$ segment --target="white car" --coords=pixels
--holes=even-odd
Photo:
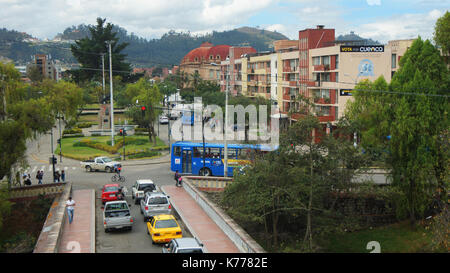
[[[159,119],[159,123],[162,124],[168,124],[169,120],[170,119],[166,116],[160,116]]]
[[[136,200],[135,201],[135,204],[139,204],[140,200],[144,198],[146,192],[155,192],[159,191],[159,188],[155,185],[151,179],[141,179],[136,181],[134,185],[132,187],[132,199]]]

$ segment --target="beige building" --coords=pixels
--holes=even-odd
[[[339,44],[332,46],[309,50],[310,62],[310,78],[314,84],[311,84],[308,88],[308,97],[313,98],[315,105],[315,110],[318,115],[321,122],[335,124],[338,119],[344,115],[347,103],[352,98],[351,93],[356,84],[362,80],[367,79],[373,82],[382,75],[387,82],[390,82],[393,75],[398,68],[398,61],[411,44],[413,40],[404,40],[400,41],[390,41],[388,45],[360,46],[350,46]]]

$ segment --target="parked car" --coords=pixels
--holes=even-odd
[[[166,116],[160,116],[159,119],[159,123],[162,124],[168,124],[169,122],[169,118]]]
[[[144,222],[152,216],[163,214],[170,214],[172,210],[171,203],[170,205],[169,198],[171,197],[160,192],[147,192],[144,197],[140,202],[140,210],[144,217]]]
[[[170,241],[170,243],[165,244],[161,251],[164,253],[203,253],[205,252],[203,247],[204,245],[196,238],[177,238],[179,239],[174,239]]]
[[[182,232],[181,228],[173,215],[164,214],[162,215],[158,215],[151,217],[147,223],[147,232],[151,237],[153,243],[165,243],[169,242],[173,239],[182,238]]]
[[[107,202],[104,207],[103,212],[103,223],[105,232],[109,232],[112,229],[126,229],[131,230],[135,221],[131,215],[129,207],[126,201],[115,201]]]
[[[121,194],[121,186],[118,184],[107,184],[103,186],[102,191],[101,197],[103,205],[104,204],[110,201],[114,201],[118,200],[119,194]]]
[[[85,170],[89,172],[95,171],[99,171],[114,172],[114,169],[117,165],[117,167],[121,167],[121,166],[120,162],[114,161],[111,159],[107,157],[96,157],[94,160],[90,160],[84,161],[80,163]]]
[[[135,204],[139,204],[140,200],[144,198],[146,192],[155,192],[159,190],[157,186],[155,185],[151,179],[139,179],[141,180],[136,180],[135,184],[132,187],[132,199],[136,200],[135,201]]]

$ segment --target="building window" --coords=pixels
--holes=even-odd
[[[340,68],[339,67],[339,55],[336,55],[336,69]]]
[[[213,60],[213,55],[210,55],[209,58],[211,60]]]
[[[323,56],[322,59],[322,64],[325,65],[329,65],[330,63],[330,56]]]
[[[316,106],[315,109],[316,114],[319,116],[330,116],[331,111],[331,107],[329,106]]]
[[[338,84],[339,80],[339,73],[337,72],[335,72],[336,81]]]
[[[320,65],[320,57],[314,57],[312,58],[313,64],[314,65]]]
[[[391,68],[396,68],[396,63],[397,55],[396,54],[392,54],[392,62],[391,60],[392,65]]]
[[[210,69],[209,72],[209,77],[211,80],[214,76],[214,70]]]

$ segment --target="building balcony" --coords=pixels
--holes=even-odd
[[[321,122],[330,122],[335,121],[335,117],[333,116],[320,116],[318,118],[320,123]]]
[[[319,104],[332,104],[331,101],[331,99],[330,98],[326,98],[314,97],[314,103]]]
[[[317,72],[327,71],[330,70],[330,65],[328,64],[323,65],[323,64],[321,65],[314,65],[313,68],[314,66],[314,71]]]
[[[321,87],[322,83],[323,82],[317,81],[305,81],[306,84],[308,88],[310,88]]]

